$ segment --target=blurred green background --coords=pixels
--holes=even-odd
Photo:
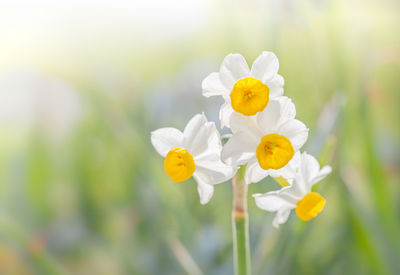
[[[233,274],[231,223],[232,188],[229,182],[218,185],[210,204],[200,206],[195,181],[173,183],[163,171],[163,160],[150,145],[151,130],[169,126],[181,129],[194,114],[205,111],[210,120],[217,121],[221,100],[201,97],[201,82],[208,73],[217,71],[224,56],[232,52],[242,53],[250,64],[264,50],[276,52],[280,62],[280,73],[285,77],[285,94],[295,101],[298,116],[310,129],[310,136],[304,150],[317,156],[322,164],[331,164],[334,172],[316,187],[327,200],[324,211],[315,219],[307,223],[301,221],[292,213],[290,220],[277,231],[270,223],[274,215],[256,208],[253,199],[249,197],[250,233],[253,274],[400,274],[400,34],[400,2],[393,0],[373,0],[191,1],[122,1],[83,1],[18,0],[0,2],[0,274]],[[270,178],[249,186],[249,194],[279,189],[279,185]]]

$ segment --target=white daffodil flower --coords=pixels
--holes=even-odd
[[[243,56],[239,54],[230,54],[226,56],[221,65],[219,72],[214,72],[210,74],[203,80],[202,85],[203,94],[205,97],[218,96],[222,96],[225,101],[220,110],[221,129],[226,126],[230,127],[229,123],[231,114],[235,111],[247,116],[251,116],[264,110],[270,100],[283,95],[284,78],[278,74],[279,63],[275,53],[263,51],[257,58],[250,69]]]
[[[204,114],[197,114],[189,121],[184,130],[183,133],[177,129],[173,128],[163,128],[156,130],[151,133],[151,141],[155,149],[161,156],[165,157],[164,164],[165,171],[173,181],[179,182],[189,179],[192,175],[197,182],[201,205],[208,203],[212,196],[214,191],[214,185],[225,181],[233,177],[235,170],[230,166],[223,163],[220,158],[222,147],[220,135],[215,126],[214,122],[208,122]]]
[[[246,183],[250,183],[257,182],[269,175],[276,177],[285,175],[286,170],[284,167],[292,160],[295,153],[303,146],[307,139],[308,135],[308,128],[301,121],[294,119],[296,113],[295,106],[289,98],[283,96],[269,102],[268,106],[261,112],[254,116],[248,117],[242,115],[238,113],[233,113],[230,119],[230,123],[233,134],[222,150],[222,160],[229,165],[235,167],[246,164],[245,179]]]
[[[313,218],[320,212],[321,212],[325,204],[325,199],[318,193],[312,191],[312,186],[327,176],[331,172],[331,168],[328,164],[320,169],[320,166],[317,160],[312,156],[304,152],[301,155],[299,152],[295,154],[298,155],[292,163],[290,168],[292,169],[294,178],[290,178],[291,186],[283,187],[281,190],[277,191],[268,192],[264,194],[254,194],[253,196],[258,207],[264,210],[277,213],[273,221],[273,226],[277,228],[282,224],[286,222],[292,209],[296,209],[296,213],[299,218],[304,221],[307,221]]]

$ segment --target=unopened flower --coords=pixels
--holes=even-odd
[[[173,128],[163,128],[156,130],[151,133],[151,141],[154,147],[161,156],[165,157],[164,164],[165,171],[172,180],[176,182],[181,182],[186,180],[193,176],[198,185],[198,190],[200,197],[200,202],[204,204],[208,203],[212,196],[214,191],[214,185],[225,181],[231,178],[235,172],[233,168],[225,164],[221,160],[221,153],[222,147],[220,135],[213,122],[208,122],[204,114],[196,114],[188,123],[183,132],[183,133],[177,129]]]
[[[285,97],[279,97],[279,99],[271,100],[263,112],[258,113],[256,116],[247,117],[237,113],[232,114],[230,120],[231,129],[234,134],[225,145],[222,152],[222,157],[223,161],[230,165],[235,166],[247,164],[245,175],[245,179],[246,183],[258,182],[267,176],[273,174],[276,176],[284,176],[284,168],[292,159],[295,153],[303,146],[307,139],[308,135],[308,130],[306,126],[298,120],[294,119],[296,113],[295,106],[289,98]]]
[[[206,97],[217,96],[222,96],[225,101],[220,110],[221,127],[230,126],[229,123],[231,114],[235,111],[247,116],[251,116],[263,111],[271,99],[278,97],[283,95],[283,89],[284,81],[283,77],[278,74],[279,66],[278,60],[274,53],[270,52],[263,52],[254,62],[252,68],[250,69],[243,56],[239,54],[230,54],[226,56],[221,65],[219,72],[214,72],[208,75],[202,82],[203,95]]]
[[[327,176],[331,171],[331,167],[327,165],[321,168],[317,160],[312,156],[306,153],[299,154],[291,164],[291,168],[293,169],[293,178],[289,178],[291,185],[283,188],[281,190],[277,191],[268,192],[264,194],[254,194],[253,196],[258,207],[264,210],[277,213],[273,221],[273,226],[277,228],[282,224],[286,222],[292,209],[296,209],[296,213],[299,218],[304,221],[307,221],[313,218],[320,212],[321,212],[325,204],[325,199],[318,193],[312,191],[312,186]]]

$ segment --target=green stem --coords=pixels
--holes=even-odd
[[[243,172],[244,168],[242,167],[234,177],[232,180],[233,190],[233,200],[232,223],[233,236],[234,250],[234,255],[235,275],[250,275],[251,273],[250,269],[251,265],[250,259],[249,238],[248,222],[247,201],[247,185],[243,179]]]

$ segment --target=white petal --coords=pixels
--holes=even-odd
[[[170,150],[176,147],[181,147],[183,143],[183,133],[180,131],[174,128],[161,128],[157,130],[156,130],[151,133],[151,140],[152,144],[156,150],[161,156],[165,157]]]
[[[276,101],[277,99],[280,103],[280,112],[282,119],[281,118],[281,123],[282,123],[289,119],[294,119],[296,115],[296,109],[294,104],[291,99],[285,96],[282,96],[275,99]]]
[[[271,98],[275,98],[283,95],[284,91],[283,89],[284,83],[284,79],[281,75],[277,74],[270,82],[266,83],[269,88],[269,97]]]
[[[250,116],[246,116],[242,114],[237,112],[233,112],[230,118],[230,122],[229,122],[232,133],[240,132],[243,131],[248,132],[255,137],[256,137],[261,140],[262,135],[263,137],[263,132],[261,132],[257,123],[257,119],[258,115]]]
[[[287,221],[291,211],[291,208],[281,208],[276,214],[274,218],[272,223],[275,228],[279,228],[279,225],[284,223]]]
[[[221,128],[228,127],[229,129],[230,125],[230,121],[231,117],[234,112],[231,106],[231,105],[230,101],[226,101],[221,107],[219,115],[220,120],[221,124]]]
[[[329,174],[331,173],[332,169],[329,165],[325,165],[319,172],[317,176],[311,180],[311,185],[313,185],[320,181],[324,178]]]
[[[304,180],[308,183],[311,184],[311,180],[317,176],[320,170],[320,166],[317,160],[313,156],[308,154],[305,151],[301,156],[301,168],[300,166],[301,171],[300,171],[303,176]]]
[[[208,153],[200,155],[199,157],[195,158],[196,172],[202,173],[204,181],[209,184],[218,184],[232,178],[236,171],[232,166],[227,165],[221,161],[220,150],[217,152],[213,152],[209,151]]]
[[[223,147],[221,157],[223,161],[229,165],[235,166],[245,164],[251,157],[255,156],[257,145],[257,140],[251,135],[247,132],[242,131],[234,134]]]
[[[231,91],[233,87],[237,80],[241,79],[247,76],[249,76],[250,72],[248,65],[246,61],[242,55],[238,54],[230,54],[225,57],[220,68],[220,80],[229,91]]]
[[[278,194],[279,191],[272,191],[264,194],[252,194],[255,199],[256,205],[261,209],[266,211],[273,212],[277,211],[280,209],[286,207],[284,208],[290,207],[293,205]]]
[[[273,226],[277,228],[279,227],[279,225],[286,222],[291,210],[292,209],[296,208],[297,203],[299,198],[296,192],[292,186],[288,186],[281,189],[282,190],[268,192],[264,194],[254,194],[253,196],[256,201],[256,205],[260,208],[267,211],[273,212],[277,212],[277,213],[273,221]]]
[[[229,95],[229,91],[226,88],[221,82],[220,79],[219,74],[218,72],[214,72],[210,74],[203,80],[202,85],[202,90],[203,96],[207,97],[216,96],[220,95],[225,96]]]
[[[268,174],[272,177],[281,177],[285,178],[288,182],[289,184],[296,176],[296,174],[298,169],[301,156],[301,155],[300,151],[297,151],[287,165],[280,169],[274,170],[276,169],[270,169]]]
[[[206,122],[199,130],[199,135],[202,130],[204,132],[206,141],[206,149],[201,153],[207,154],[211,153],[220,155],[222,148],[222,146],[220,134],[218,130],[217,130],[214,122]]]
[[[265,134],[276,133],[281,125],[285,123],[289,120],[294,118],[296,114],[296,110],[294,105],[290,98],[283,96],[270,100],[266,108],[261,112],[257,116],[257,121],[259,129]]]
[[[213,122],[208,122],[204,114],[197,114],[189,121],[185,128],[183,133],[184,137],[183,142],[184,148],[188,150],[194,157],[203,152],[207,149],[208,145],[208,139],[210,138],[219,139],[219,135],[217,131]]]
[[[323,179],[325,176],[331,172],[331,166],[324,166],[321,170],[319,164],[317,160],[313,156],[308,154],[304,152],[301,155],[300,161],[296,164],[297,171],[293,186],[296,190],[304,196],[311,191],[312,185]]]
[[[260,181],[269,175],[269,171],[271,170],[265,170],[261,168],[256,157],[254,156],[249,162],[247,165],[245,173],[245,181],[247,184],[259,182]]]
[[[273,80],[273,79],[276,75],[279,69],[279,63],[277,58],[275,54],[271,52],[268,52],[264,51],[254,62],[251,69],[251,75],[255,78],[260,79],[263,83],[267,83]]]
[[[275,133],[277,131],[281,117],[281,102],[278,100],[270,100],[268,104],[264,110],[256,115],[258,127],[263,134]]]
[[[304,196],[304,194],[297,189],[295,185],[290,185],[292,186],[287,186],[282,188],[278,191],[280,196],[284,198],[289,202],[290,202],[293,208],[295,208],[297,205],[298,201],[302,199]]]
[[[304,145],[307,140],[308,136],[308,129],[305,125],[305,124],[298,120],[294,119],[290,119],[281,125],[278,130],[278,134],[282,135],[288,138],[292,144],[294,151],[298,150]]]
[[[197,181],[198,185],[198,191],[200,198],[200,203],[204,205],[204,204],[208,203],[213,195],[214,191],[214,186],[211,184],[206,183],[207,179],[204,179],[204,175],[201,173],[195,172],[195,174],[193,176],[196,181]]]

